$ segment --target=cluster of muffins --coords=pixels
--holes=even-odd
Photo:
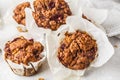
[[[43,59],[42,53],[44,49],[45,46],[43,45],[39,42],[37,42],[33,39],[28,39],[23,36],[18,36],[18,37],[12,40],[13,41],[8,41],[5,45],[4,51],[5,53],[5,59],[8,64],[14,73],[19,75],[30,76],[34,74],[38,71],[38,68],[41,66],[38,64],[41,64],[41,59]],[[72,15],[72,13],[67,3],[63,0],[35,0],[33,3],[34,11],[32,11],[32,15],[35,21],[39,28],[40,27],[41,27],[45,29],[51,29],[53,31],[57,30],[60,26],[66,23],[66,18],[71,15]],[[31,8],[31,6],[30,2],[24,2],[19,4],[18,4],[14,10],[13,11],[13,16],[12,16],[15,21],[19,24],[26,26],[26,18],[25,9],[27,8]],[[17,65],[18,67],[22,65],[22,69],[14,67]],[[38,63],[37,65],[31,64],[33,63],[37,64],[35,63],[39,62]],[[37,68],[36,70],[35,68],[36,66]],[[26,68],[29,67],[30,65],[30,68]]]
[[[33,16],[35,21],[39,28],[40,27],[47,29],[50,29],[54,31],[56,30],[62,25],[66,23],[66,19],[67,17],[72,15],[72,13],[67,3],[63,0],[36,0],[33,2],[34,10],[32,13]],[[26,17],[25,12],[25,8],[30,8],[30,2],[25,2],[20,4],[14,9],[14,13],[13,17],[15,21],[19,24],[25,25],[26,24],[25,19]],[[87,21],[92,21],[89,19],[83,14],[82,16],[83,18],[89,20]]]
[[[99,49],[97,42],[95,38],[85,31],[83,31],[79,29],[75,29],[75,31],[74,32],[70,32],[68,29],[64,34],[64,39],[63,37],[59,43],[59,46],[56,51],[52,51],[56,53],[57,60],[63,67],[73,71],[78,71],[87,69],[95,60],[99,55],[98,52],[98,47]],[[33,38],[29,39],[24,37],[25,36],[19,36],[9,41],[5,44],[5,46],[4,50],[5,54],[4,56],[6,61],[10,67],[12,71],[16,74],[26,76],[30,76],[38,72],[39,69],[42,63],[41,61],[46,57],[45,55],[46,53],[43,54],[44,50],[49,50],[44,47],[48,45],[47,42],[44,46],[42,43],[43,42],[37,41]],[[72,15],[72,13],[69,7],[69,6],[65,0],[35,0],[32,5],[34,9],[32,12],[32,15],[36,24],[37,24],[38,28],[49,29],[53,32],[57,31],[61,26],[67,23],[66,18],[67,20],[67,17]],[[14,20],[19,24],[26,26],[26,17],[25,10],[26,8],[30,8],[31,10],[31,6],[30,2],[25,2],[23,3],[22,3],[17,6],[16,7],[13,12],[14,14],[12,15]],[[83,13],[82,18],[83,20],[83,17],[86,21],[91,22],[90,18],[89,20]],[[72,26],[73,30],[75,27],[76,26]],[[55,35],[59,36],[60,34],[59,35],[55,34]],[[53,54],[51,53],[47,53],[48,54]],[[45,51],[47,52],[49,52],[50,51]],[[52,44],[55,45],[55,44],[56,43]],[[49,60],[48,63],[49,65]]]
[[[34,9],[33,14],[32,12],[35,21],[39,28],[40,27],[41,27],[53,30],[57,30],[61,25],[66,23],[66,21],[65,21],[68,16],[72,15],[72,14],[68,5],[64,0],[35,0],[33,3]],[[18,24],[22,24],[25,25],[25,8],[30,7],[30,3],[28,2],[24,2],[26,3],[22,3],[20,4],[15,8],[13,17]]]

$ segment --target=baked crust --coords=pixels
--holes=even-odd
[[[25,13],[25,8],[30,8],[30,3],[28,2],[24,2],[20,4],[16,6],[16,7],[13,12],[14,13],[13,17],[15,21],[19,24],[25,25],[26,24],[25,21],[25,16],[26,18]]]
[[[62,41],[61,40],[60,46],[58,50],[58,55],[57,55],[59,60],[65,67],[75,70],[81,70],[87,68],[90,64],[96,57],[97,53],[97,45],[95,40],[85,32],[77,31],[74,33],[70,33],[66,32],[65,37]]]
[[[36,23],[39,27],[48,28],[52,30],[57,30],[60,26],[61,25],[66,23],[66,18],[72,14],[68,5],[64,0],[35,0],[34,3],[34,7],[35,11],[33,12],[33,16],[35,20]]]
[[[36,42],[32,39],[28,40],[22,36],[17,38],[16,37],[13,41],[9,41],[6,43],[4,51],[5,51],[5,59],[11,60],[13,62],[19,64],[23,63],[23,64],[27,65],[31,62],[36,62],[40,60],[42,58],[41,53],[42,52],[44,48],[42,44],[40,42]]]

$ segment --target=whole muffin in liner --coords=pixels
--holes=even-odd
[[[54,33],[47,36],[47,55],[48,63],[50,67],[51,71],[55,77],[53,78],[56,80],[80,80],[81,78],[81,76],[83,76],[85,72],[86,71],[92,68],[95,68],[100,67],[106,63],[112,56],[114,53],[114,49],[110,42],[109,41],[106,35],[103,31],[96,27],[97,26],[87,20],[82,18],[83,17],[77,16],[72,16],[67,18],[67,22],[66,27],[58,29],[54,35]],[[87,64],[87,66],[78,67],[76,66],[77,68],[69,66],[69,60],[72,60],[73,56],[74,55],[72,51],[76,50],[77,51],[79,52],[79,49],[76,48],[79,48],[75,46],[80,46],[84,48],[81,50],[80,48],[80,52],[82,52],[82,50],[86,49],[90,49],[88,48],[93,46],[89,45],[95,42],[88,41],[86,40],[90,40],[85,38],[88,37],[84,35],[83,40],[86,39],[84,40],[88,42],[88,45],[86,46],[82,46],[81,43],[85,44],[84,43],[84,41],[80,40],[77,40],[82,42],[76,45],[71,45],[74,43],[76,43],[77,39],[74,40],[74,36],[73,36],[69,38],[65,38],[66,36],[66,34],[64,33],[68,32],[67,36],[71,36],[71,34],[74,34],[75,36],[79,35],[74,33],[78,31],[83,32],[84,32],[88,34],[94,40],[95,40],[97,47],[95,50],[96,54],[92,56],[88,54],[83,55],[82,60],[78,60],[78,63],[80,62],[80,64]],[[90,56],[90,59],[92,59],[90,63],[86,62],[83,61],[85,60],[85,61],[89,58],[85,58],[86,56]],[[70,47],[68,46],[66,46],[67,43],[69,43],[69,39],[73,39],[73,42],[71,42]],[[76,60],[71,61],[73,62],[77,62]],[[70,50],[72,53],[71,53],[67,52]],[[65,41],[65,45],[61,43],[64,43],[64,41]],[[61,50],[64,48],[66,50]],[[81,56],[83,53],[80,54],[80,55]],[[72,49],[68,49],[70,48]],[[79,54],[78,52],[77,54]],[[70,64],[72,64],[71,62]]]
[[[65,33],[65,37],[60,43],[60,47],[59,45],[58,52],[57,56],[59,60],[59,62],[60,62],[67,68],[74,70],[82,70],[89,67],[92,62],[94,61],[97,56],[100,56],[97,53],[97,45],[96,40],[93,39],[87,32],[83,32],[79,30],[76,30],[78,31],[72,33],[68,32]]]
[[[25,50],[25,51],[24,50],[24,48],[24,47],[20,47],[22,45],[24,45],[24,41],[23,44],[16,45],[16,43],[13,44],[13,46],[13,47],[17,47],[17,48],[19,47],[18,53],[17,51],[16,53],[15,51],[15,50],[14,50],[12,54],[18,55],[16,56],[18,57],[11,56],[13,57],[7,58],[6,57],[5,58],[6,54],[4,54],[5,59],[5,60],[8,64],[11,69],[15,74],[23,76],[30,76],[38,72],[42,64],[45,60],[46,56],[46,47],[44,41],[45,43],[45,39],[44,36],[46,35],[37,36],[37,35],[35,36],[31,34],[27,33],[21,33],[16,36],[12,37],[13,38],[9,40],[14,40],[9,42],[11,43],[20,38],[24,39],[23,38],[29,41],[31,41],[35,43],[29,43],[30,45],[26,47],[25,45]],[[41,46],[38,46],[37,45],[35,50],[33,47],[35,47],[35,45],[32,44],[35,44],[36,41],[36,46],[37,44],[38,42],[39,44],[40,45],[40,43],[43,49],[40,53],[36,51],[38,50],[37,49],[38,48]],[[26,59],[26,63],[27,62],[26,64],[24,61],[21,60],[25,60],[25,59],[29,54],[33,56],[31,58],[31,56]],[[22,51],[22,49],[24,53],[25,52],[25,53],[22,54],[22,53],[20,54],[19,52]],[[33,51],[34,51],[34,55],[31,53],[30,52]],[[5,47],[9,46],[8,45],[6,43]],[[39,59],[36,59],[36,57],[39,57]],[[12,45],[10,47],[12,48],[10,49],[15,49],[13,48],[11,47]],[[14,59],[10,59],[10,58],[14,58]],[[20,60],[15,59],[18,58]],[[29,50],[27,51],[27,48]],[[22,57],[19,56],[23,55],[22,56]],[[9,57],[9,52],[8,54]],[[14,48],[16,49],[17,50],[18,49]],[[7,50],[9,51],[9,49]],[[37,51],[41,51],[39,50]],[[28,54],[27,52],[28,52],[29,52]]]

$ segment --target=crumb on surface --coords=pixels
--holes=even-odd
[[[20,26],[18,26],[17,29],[19,32],[28,32],[28,30],[24,28],[23,28]]]

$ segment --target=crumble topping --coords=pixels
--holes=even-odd
[[[22,63],[26,65],[28,65],[29,62],[34,62],[38,61],[42,58],[41,53],[42,52],[44,48],[42,44],[40,42],[36,42],[32,39],[28,40],[22,36],[20,37],[15,38],[13,41],[8,41],[6,44],[4,49],[5,53],[5,59],[8,59],[15,63],[19,64]]]
[[[70,33],[66,32],[65,34],[65,38],[61,41],[60,46],[58,50],[58,55],[57,55],[59,60],[65,67],[75,70],[81,70],[87,68],[90,64],[95,58],[97,54],[97,45],[95,40],[93,39],[92,38],[92,37],[85,32],[77,31],[74,33]]]
[[[34,3],[34,7],[35,11],[33,12],[33,16],[36,22],[36,23],[39,27],[48,28],[52,30],[57,30],[60,26],[61,25],[66,23],[66,18],[72,14],[68,5],[64,0],[35,0]]]

